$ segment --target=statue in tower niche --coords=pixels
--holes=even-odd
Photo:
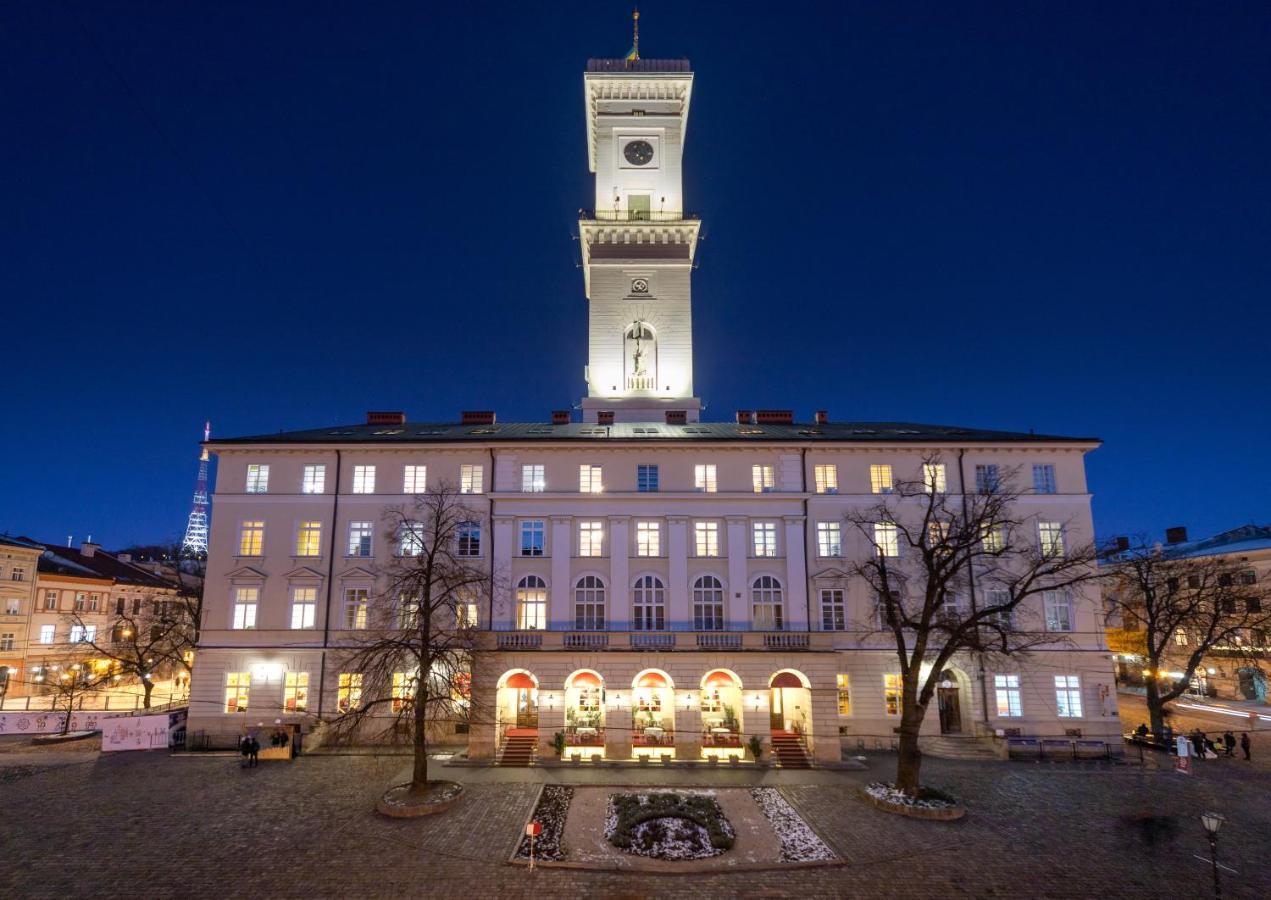
[[[650,375],[648,357],[654,337],[651,328],[637,319],[627,330],[627,339],[629,343],[628,356],[630,364],[626,386],[628,390],[653,390],[654,378]]]

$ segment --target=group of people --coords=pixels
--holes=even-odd
[[[1221,749],[1224,755],[1232,757],[1238,741],[1232,731],[1225,731],[1217,743],[1198,728],[1196,728],[1187,736],[1193,748],[1193,755],[1202,758],[1217,758]],[[1238,743],[1246,761],[1251,760],[1251,740],[1247,732],[1242,732]],[[1160,737],[1165,746],[1171,746],[1175,735],[1170,725],[1165,725]],[[1144,739],[1151,733],[1145,723],[1141,723],[1133,734]]]
[[[240,742],[239,747],[243,760],[240,766],[242,768],[257,767],[259,762],[259,757],[260,743],[255,736],[249,733],[243,736]]]

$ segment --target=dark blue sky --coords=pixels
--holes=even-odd
[[[453,420],[463,408],[495,408],[502,420],[540,419],[582,395],[586,312],[574,240],[576,211],[592,202],[583,135],[582,70],[588,56],[621,56],[629,46],[629,6],[619,2],[392,4],[223,2],[158,4],[26,1],[0,8],[0,292],[3,296],[5,411],[0,448],[0,528],[55,540],[88,534],[111,545],[178,536],[184,527],[203,418],[222,436],[357,421],[371,408],[407,410],[413,420]],[[1106,443],[1088,462],[1098,528],[1105,535],[1188,523],[1195,536],[1271,517],[1267,472],[1271,262],[1270,7],[1261,3],[688,3],[642,3],[643,56],[690,56],[697,71],[686,155],[686,196],[706,225],[694,291],[696,386],[716,420],[741,407],[827,408],[836,419],[896,419],[1102,436]]]

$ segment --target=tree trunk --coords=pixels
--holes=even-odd
[[[1158,736],[1164,731],[1164,706],[1159,693],[1159,684],[1155,676],[1157,669],[1156,665],[1152,663],[1151,676],[1145,678],[1145,698],[1150,722],[1149,726],[1153,736]]]
[[[147,709],[151,708],[151,695],[155,685],[146,678],[142,678],[142,682],[144,694],[143,701],[143,707]]]
[[[426,792],[428,784],[428,767],[426,725],[427,694],[422,677],[417,686],[413,711],[413,721],[414,729],[413,740],[414,754],[412,778],[410,792],[414,794],[422,794]]]
[[[922,757],[918,742],[921,725],[925,715],[925,708],[915,703],[905,704],[900,727],[897,729],[899,736],[896,787],[911,797],[917,797],[920,785],[920,772]]]

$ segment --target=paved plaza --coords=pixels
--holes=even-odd
[[[1197,814],[1209,808],[1227,815],[1219,855],[1238,875],[1223,873],[1228,897],[1268,896],[1271,884],[1265,839],[1271,832],[1271,797],[1265,772],[1234,759],[1210,763],[1189,779],[1161,769],[1101,764],[981,763],[927,759],[927,780],[965,798],[970,814],[954,825],[915,821],[876,811],[855,797],[857,786],[890,774],[894,756],[871,756],[866,771],[702,771],[437,768],[437,775],[462,780],[468,788],[463,802],[444,816],[414,821],[388,821],[371,812],[374,795],[406,769],[402,756],[313,756],[242,771],[234,757],[127,753],[109,756],[72,748],[33,750],[12,738],[0,746],[0,821],[6,865],[0,868],[0,896],[261,897],[455,896],[719,897],[1208,897],[1211,877]],[[611,783],[620,778],[633,784],[776,785],[846,861],[842,866],[704,875],[624,875],[563,869],[526,870],[506,863],[542,782]]]

